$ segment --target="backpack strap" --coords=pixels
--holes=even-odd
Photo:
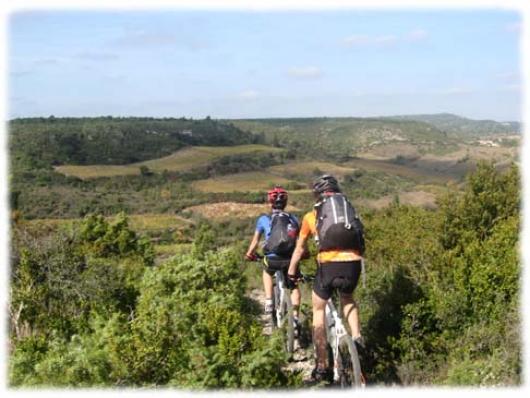
[[[351,223],[354,220],[349,220],[348,217],[348,213],[347,209],[348,205],[348,202],[345,196],[342,196],[343,200],[344,211],[345,221],[345,228],[347,229],[351,229],[352,226]],[[352,207],[350,203],[350,207]]]

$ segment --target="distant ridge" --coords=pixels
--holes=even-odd
[[[472,136],[478,136],[490,134],[517,133],[521,133],[521,123],[512,121],[504,122],[500,122],[492,120],[476,120],[448,113],[441,113],[437,114],[398,115],[395,116],[383,117],[383,119],[398,120],[409,120],[426,122],[436,127],[441,130],[451,134],[462,134]]]

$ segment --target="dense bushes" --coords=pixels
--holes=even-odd
[[[143,384],[147,383],[166,384],[182,387],[200,387],[281,386],[287,384],[287,379],[279,367],[285,360],[275,340],[266,341],[261,334],[261,327],[249,310],[247,301],[244,296],[244,281],[241,276],[233,253],[227,252],[216,254],[209,252],[202,261],[190,256],[181,256],[155,269],[147,271],[140,287],[142,294],[139,299],[136,317],[128,324],[126,333],[110,342],[123,362],[117,369],[121,370],[120,378],[130,384]],[[253,361],[259,361],[264,366],[257,369]]]
[[[128,227],[125,216],[118,217],[115,223],[109,224],[100,217],[93,216],[85,218],[78,231],[61,231],[50,236],[33,236],[22,228],[14,228],[14,250],[12,264],[11,295],[12,331],[16,339],[34,334],[47,336],[53,332],[67,337],[87,329],[89,316],[94,312],[107,316],[118,310],[128,311],[133,308],[137,292],[134,285],[141,275],[145,266],[153,263],[153,250],[149,242],[137,237]]]
[[[516,167],[501,175],[491,165],[483,164],[470,176],[464,193],[453,192],[442,200],[440,212],[431,212],[396,205],[386,211],[386,220],[377,216],[367,217],[369,245],[370,287],[363,297],[368,306],[365,329],[372,346],[371,369],[375,377],[385,382],[393,380],[406,384],[461,384],[468,385],[516,384],[520,382],[520,348],[518,302],[520,269],[518,250],[519,216],[519,176]]]
[[[292,385],[298,381],[281,371],[285,361],[280,340],[263,338],[252,304],[244,296],[246,284],[237,261],[252,233],[254,220],[234,220],[217,223],[204,221],[194,226],[191,250],[155,267],[151,267],[152,253],[150,246],[129,229],[126,218],[121,216],[111,225],[100,216],[89,216],[78,229],[57,236],[35,238],[15,229],[12,276],[10,384],[15,385],[93,386],[172,386],[196,388],[235,387],[270,387]],[[362,329],[367,342],[367,356],[362,362],[373,384],[498,385],[521,384],[519,292],[520,269],[518,247],[520,194],[518,170],[514,167],[503,173],[484,163],[469,177],[464,191],[449,192],[436,211],[394,204],[387,209],[364,213],[367,247],[367,283],[364,289],[361,283],[356,294],[361,304]]]
[[[281,370],[286,361],[279,336],[269,339],[264,337],[251,302],[244,296],[245,280],[240,271],[236,254],[226,249],[214,254],[211,245],[212,232],[204,225],[198,231],[192,254],[178,256],[157,267],[146,267],[152,260],[149,244],[141,242],[129,228],[123,215],[110,225],[100,216],[90,216],[75,230],[46,241],[19,237],[12,279],[10,384],[14,386],[144,386],[167,385],[198,388],[231,387],[279,387],[295,383],[297,378],[289,377]]]
[[[138,255],[143,261],[145,265],[152,265],[154,260],[154,254],[153,249],[148,240],[142,237],[138,237],[135,232],[129,228],[126,213],[119,213],[115,221],[111,223],[107,222],[103,216],[93,214],[86,216],[80,228],[79,237],[85,252],[89,255],[94,255],[100,257],[110,257],[114,256],[125,257],[133,255]]]

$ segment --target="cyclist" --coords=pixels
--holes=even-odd
[[[264,308],[264,312],[268,314],[273,313],[273,279],[274,273],[278,270],[283,270],[285,278],[298,233],[299,227],[299,222],[296,217],[288,213],[284,212],[288,199],[288,193],[281,186],[277,186],[268,192],[268,201],[271,206],[271,215],[261,215],[257,221],[254,235],[245,256],[247,259],[252,261],[256,259],[256,250],[262,235],[265,239],[263,247],[265,252],[264,262],[265,264],[262,275],[265,294],[266,299]],[[287,250],[283,250],[281,254],[267,250],[267,244],[271,237],[273,218],[277,216],[287,217],[287,223],[289,228],[288,237],[292,242],[290,246]],[[295,287],[291,293],[291,299],[293,307],[293,314],[295,321],[295,330],[298,330],[298,313],[301,297],[299,288]]]
[[[325,319],[325,312],[326,302],[331,296],[333,290],[332,283],[334,279],[340,277],[345,283],[339,288],[340,298],[345,317],[350,327],[353,339],[358,347],[363,348],[360,327],[358,306],[353,299],[353,292],[357,285],[362,268],[361,259],[361,250],[345,249],[331,249],[323,250],[319,249],[317,257],[318,267],[314,283],[312,295],[313,317],[313,338],[316,354],[316,365],[312,373],[313,380],[332,382],[333,374],[327,362]],[[296,247],[293,253],[288,271],[288,285],[296,284],[298,264],[306,248],[308,237],[313,236],[318,241],[316,221],[317,213],[315,209],[304,215]],[[320,205],[327,196],[340,194],[340,189],[337,181],[332,175],[323,175],[315,180],[312,187],[316,202],[315,207]]]

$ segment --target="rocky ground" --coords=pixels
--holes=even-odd
[[[304,386],[309,386],[313,385],[311,378],[311,372],[314,366],[313,349],[311,344],[306,348],[302,348],[298,340],[295,340],[295,351],[292,358],[286,368],[287,371],[294,372],[301,372]],[[262,312],[259,317],[260,321],[263,326],[263,333],[269,336],[272,332],[272,328],[271,317]],[[253,289],[250,293],[249,297],[259,303],[262,309],[265,301],[264,292],[259,289]]]

